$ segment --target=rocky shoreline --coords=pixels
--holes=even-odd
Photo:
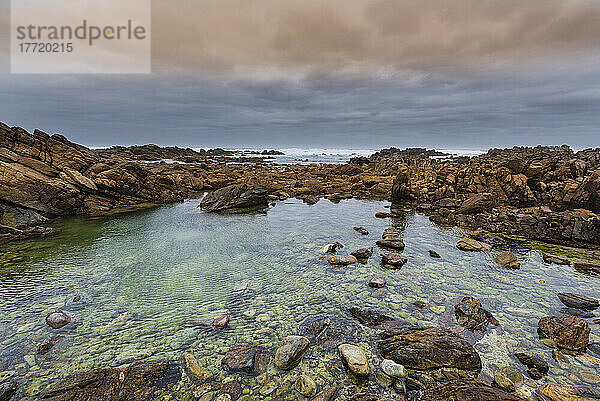
[[[575,152],[566,146],[504,149],[493,149],[478,157],[449,157],[442,153],[425,149],[386,149],[366,158],[356,158],[345,164],[279,165],[265,162],[263,158],[241,158],[221,149],[198,151],[173,147],[161,148],[153,145],[91,149],[73,143],[60,135],[48,135],[38,130],[31,134],[18,127],[11,128],[0,123],[0,242],[51,234],[43,226],[48,219],[72,214],[99,215],[181,201],[204,192],[236,184],[243,184],[265,193],[270,201],[296,196],[311,205],[324,197],[334,202],[348,198],[389,200],[428,214],[436,224],[484,230],[488,232],[521,236],[528,239],[585,248],[599,248],[600,242],[600,148]],[[180,160],[186,163],[157,162],[164,159]],[[264,155],[274,154],[265,150]]]

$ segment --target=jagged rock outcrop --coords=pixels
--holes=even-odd
[[[214,191],[206,195],[202,200],[199,206],[202,211],[207,212],[243,212],[266,208],[268,206],[267,193],[265,190],[253,188],[245,184],[234,184]]]

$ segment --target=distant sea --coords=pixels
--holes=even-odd
[[[348,162],[353,157],[367,156],[368,157],[381,149],[351,149],[329,148],[276,148],[275,150],[285,153],[284,155],[272,156],[274,162],[282,164],[305,164],[324,163],[339,164]],[[436,149],[436,150],[453,155],[464,156],[476,156],[487,152],[487,150],[461,149]],[[251,149],[247,148],[241,149],[227,149],[238,151],[256,151],[260,152],[265,149]]]

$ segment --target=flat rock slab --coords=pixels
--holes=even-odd
[[[103,368],[98,368],[74,374],[50,386],[42,395],[42,399],[53,401],[66,401],[87,400],[92,401],[115,400],[137,400],[144,401],[153,399],[153,395],[156,390],[164,388],[173,383],[179,382],[182,376],[180,367],[173,361],[160,361],[156,362],[133,365],[125,369]]]
[[[589,340],[590,329],[588,323],[581,318],[569,315],[559,315],[541,318],[538,324],[538,333],[541,338],[550,338],[558,347],[574,351],[580,351],[587,347]]]
[[[492,245],[472,239],[467,237],[460,240],[457,244],[457,248],[464,251],[477,252],[488,252],[492,249]]]
[[[443,385],[427,389],[421,392],[415,391],[408,392],[406,399],[409,401],[446,401],[450,400],[463,401],[526,401],[526,399],[516,394],[511,394],[496,388],[490,387],[481,383],[459,380],[446,383]]]
[[[328,258],[327,259],[328,262],[333,265],[344,266],[350,265],[353,264],[358,263],[358,261],[356,257],[352,255],[336,255]]]
[[[573,308],[585,310],[595,310],[600,306],[600,302],[596,299],[582,295],[573,293],[560,293],[556,295],[562,303],[568,307]]]
[[[386,331],[380,335],[381,339],[378,343],[379,350],[384,358],[392,360],[410,369],[423,370],[437,369],[446,367],[478,372],[482,370],[481,360],[475,349],[464,339],[451,331],[436,327],[421,327],[409,326]]]

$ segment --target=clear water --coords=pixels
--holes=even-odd
[[[349,200],[336,204],[323,200],[311,207],[294,200],[279,203],[266,214],[248,215],[202,214],[196,207],[200,200],[191,201],[133,214],[97,219],[83,218],[63,219],[56,224],[62,233],[45,241],[7,245],[0,251],[0,380],[16,379],[25,386],[30,397],[70,372],[95,366],[122,366],[138,360],[180,359],[184,351],[192,351],[201,365],[215,373],[215,381],[233,378],[219,367],[225,351],[236,342],[254,342],[275,351],[280,338],[295,333],[304,318],[320,314],[349,318],[348,306],[376,307],[396,317],[421,325],[442,324],[454,328],[453,305],[465,295],[476,296],[500,322],[500,327],[488,331],[482,339],[471,338],[484,361],[484,375],[489,375],[502,366],[511,365],[525,371],[510,354],[521,351],[538,353],[551,364],[551,373],[537,384],[530,380],[519,390],[527,396],[541,382],[600,385],[600,360],[591,353],[570,358],[572,364],[565,369],[551,359],[551,349],[540,343],[536,331],[540,316],[559,313],[562,307],[555,293],[569,291],[599,297],[600,278],[581,274],[570,267],[544,264],[539,252],[523,245],[516,249],[522,268],[513,272],[494,265],[493,254],[460,252],[454,245],[463,235],[459,230],[437,228],[423,215],[407,215],[406,220],[394,222],[405,227],[405,254],[410,260],[401,270],[389,270],[379,265],[379,256],[374,256],[367,264],[334,269],[320,259],[320,247],[335,240],[345,244],[344,252],[373,245],[391,221],[374,218],[375,212],[385,210],[386,203]],[[339,381],[343,373],[337,354],[311,347],[300,365],[289,374],[270,367],[269,373],[280,383],[282,399],[304,399],[285,385],[301,370],[316,378],[319,389]],[[59,307],[75,316],[81,324],[57,331],[46,327],[44,320],[48,312]],[[208,331],[205,324],[227,309],[231,316],[230,328],[221,332]],[[371,340],[374,331],[365,327],[362,343],[374,367],[378,360]],[[232,376],[250,390],[251,399],[262,399],[261,384],[252,379]],[[40,344],[59,333],[65,337],[45,356],[35,353]],[[370,289],[366,283],[374,276],[383,276],[388,280],[384,291]],[[371,234],[364,237],[351,229],[358,224],[367,228]],[[598,325],[592,324],[591,341],[600,341]],[[435,249],[443,259],[431,259],[427,252]],[[428,304],[421,310],[411,305],[418,300]],[[192,383],[183,383],[181,392],[191,391]],[[75,295],[81,296],[81,302],[72,302]],[[395,399],[388,393],[381,399]]]

